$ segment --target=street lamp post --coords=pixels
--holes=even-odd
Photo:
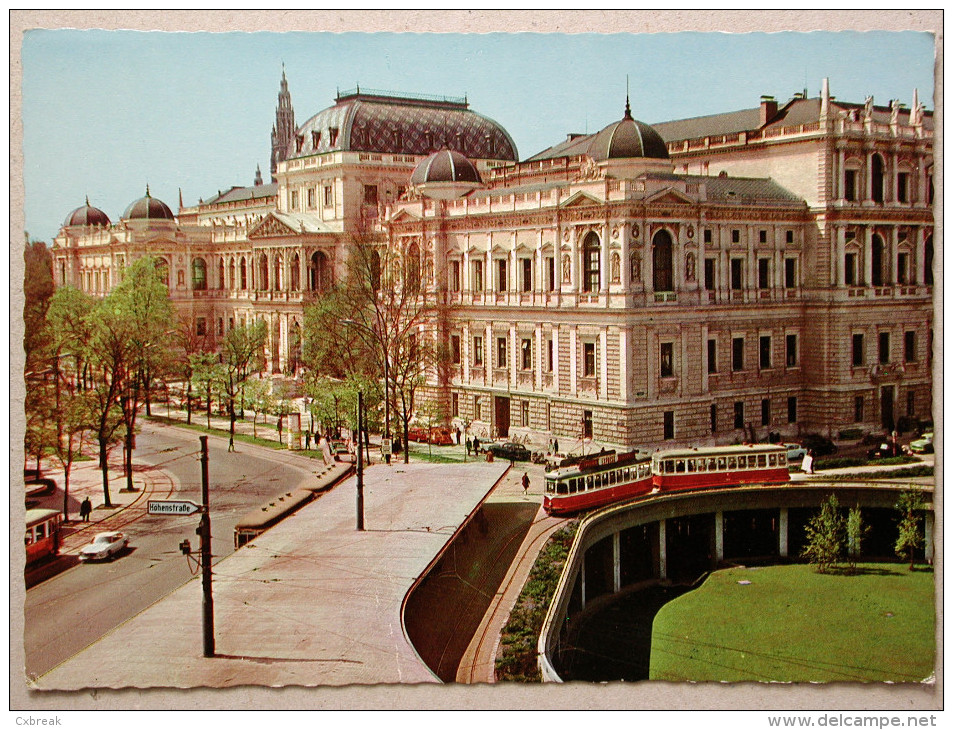
[[[383,347],[384,393],[385,426],[384,433],[384,438],[390,439],[389,424],[389,358],[386,347]],[[364,324],[348,318],[341,321],[345,326],[352,326],[364,332],[371,338],[372,342],[376,339],[376,333]],[[391,463],[391,454],[387,453],[385,457],[387,465]]]
[[[363,393],[359,389],[358,394],[357,419],[357,529],[359,531],[364,531],[364,506],[363,483],[363,448],[362,444],[363,436]]]

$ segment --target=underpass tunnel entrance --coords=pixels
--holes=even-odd
[[[715,522],[713,514],[702,514],[667,519],[666,528],[667,576],[670,580],[677,583],[686,582],[690,583],[715,566]]]
[[[620,532],[620,588],[659,577],[659,529],[657,521],[625,529]]]
[[[780,509],[758,509],[724,513],[724,554],[726,559],[777,558],[779,554],[780,536]]]

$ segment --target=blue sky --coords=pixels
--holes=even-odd
[[[628,75],[633,116],[650,123],[755,107],[764,93],[784,101],[803,88],[816,97],[824,77],[830,77],[831,94],[844,101],[861,102],[870,94],[881,105],[896,97],[909,106],[915,87],[928,108],[932,109],[934,48],[932,34],[909,32],[762,33],[552,34],[188,33],[123,31],[36,30],[25,33],[22,51],[22,103],[26,231],[34,238],[51,242],[64,218],[87,197],[114,220],[150,186],[151,193],[177,210],[179,187],[187,206],[233,185],[251,185],[257,164],[268,182],[270,139],[282,66],[284,62],[298,125],[333,103],[336,91],[361,87],[403,92],[468,97],[472,109],[496,120],[511,133],[522,159],[564,139],[568,132],[594,132],[622,117]]]

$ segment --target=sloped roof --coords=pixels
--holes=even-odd
[[[279,188],[277,182],[263,185],[246,187],[238,186],[234,186],[224,192],[219,191],[217,195],[211,198],[201,201],[201,204],[207,205],[261,199],[276,196]]]

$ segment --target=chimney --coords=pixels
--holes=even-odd
[[[763,127],[772,121],[777,116],[778,104],[773,96],[761,95],[760,114],[760,126]]]

